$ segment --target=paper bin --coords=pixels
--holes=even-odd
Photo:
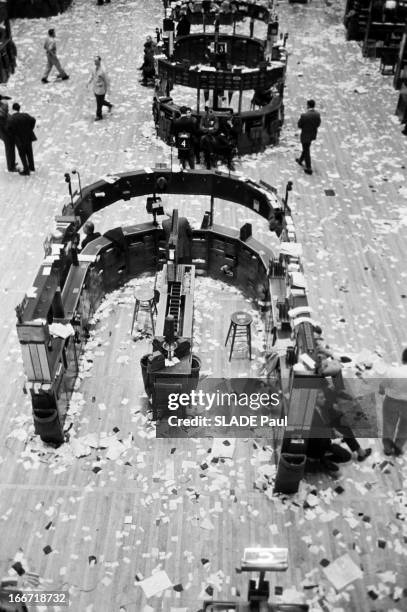
[[[64,443],[64,438],[63,431],[57,410],[45,410],[43,411],[38,411],[33,414],[35,433],[40,436],[42,441],[58,445]]]
[[[275,483],[274,492],[279,493],[292,494],[298,492],[299,484],[304,475],[306,460],[306,455],[302,454],[281,453],[277,471],[277,474]]]
[[[148,364],[150,356],[150,354],[145,354],[140,360],[140,364],[141,368],[144,387],[146,392],[148,396],[151,396],[152,391],[151,386],[151,381],[150,377],[148,373]]]

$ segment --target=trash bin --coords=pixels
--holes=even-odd
[[[58,411],[56,410],[48,410],[38,411],[33,414],[35,433],[40,436],[42,441],[59,445],[64,442],[64,438],[63,431],[59,417]]]
[[[274,493],[279,493],[292,494],[298,492],[299,484],[304,475],[306,459],[306,455],[302,454],[281,453],[277,471],[277,474],[274,489]]]
[[[152,393],[150,376],[149,376],[148,372],[148,368],[149,358],[152,356],[149,354],[145,354],[140,360],[143,382],[145,390],[148,396],[150,397]]]
[[[189,383],[189,390],[193,390],[197,388],[198,385],[201,366],[201,359],[196,355],[192,354],[191,363],[191,371]]]
[[[191,373],[188,382],[188,390],[189,392],[196,389],[198,385],[201,366],[201,359],[196,355],[192,354],[191,361]],[[202,413],[204,411],[204,407],[200,408],[199,406],[188,406],[185,410],[186,415],[192,417]]]
[[[201,367],[201,359],[196,355],[192,354],[191,367],[191,378],[194,378],[199,379],[199,375]]]

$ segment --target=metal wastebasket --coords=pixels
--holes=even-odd
[[[142,374],[143,382],[146,394],[150,397],[152,393],[151,382],[150,375],[149,377],[148,371],[148,367],[149,359],[151,356],[150,354],[146,354],[140,359],[140,363]]]
[[[58,411],[56,410],[49,410],[37,411],[33,413],[35,433],[40,436],[42,441],[58,445],[63,443],[64,441],[63,429],[60,421]]]
[[[306,455],[302,454],[281,453],[277,471],[277,474],[274,489],[274,493],[279,493],[292,494],[298,492],[299,484],[304,475],[306,460]]]

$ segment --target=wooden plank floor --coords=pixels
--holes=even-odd
[[[405,499],[402,495],[407,466],[405,458],[384,466],[380,443],[371,440],[375,452],[367,465],[354,463],[343,467],[342,494],[333,492],[338,483],[312,475],[295,504],[270,498],[252,486],[269,456],[250,441],[238,440],[233,461],[212,465],[207,475],[200,467],[211,446],[211,440],[180,441],[156,440],[138,412],[144,406],[138,359],[147,348],[128,337],[133,302],[120,303],[97,325],[97,345],[86,354],[94,360],[89,376],[85,376],[69,415],[78,434],[110,432],[117,426],[123,439],[132,434],[135,440],[118,461],[107,460],[105,450],[80,459],[72,458],[67,445],[65,457],[40,454],[38,441],[26,441],[31,409],[22,391],[24,376],[15,330],[14,308],[31,284],[42,254],[42,241],[67,198],[63,173],[77,166],[85,185],[108,173],[170,161],[170,149],[155,139],[150,111],[152,94],[138,83],[144,35],[153,32],[163,16],[160,0],[115,1],[101,8],[85,0],[77,0],[70,11],[58,18],[15,22],[13,30],[19,54],[18,70],[8,85],[0,87],[38,119],[35,176],[8,175],[0,152],[0,217],[3,239],[0,249],[0,351],[2,395],[0,399],[0,571],[5,575],[20,548],[29,569],[40,574],[46,586],[71,588],[72,609],[80,612],[143,611],[146,603],[133,579],[137,571],[148,577],[156,567],[164,568],[174,583],[183,585],[183,592],[170,591],[147,602],[153,611],[197,611],[205,588],[213,586],[216,597],[233,598],[233,588],[245,596],[247,579],[236,571],[244,546],[280,544],[289,546],[290,566],[287,574],[272,576],[272,587],[295,588],[311,602],[323,598],[327,609],[361,612],[407,609],[407,597],[394,602],[388,595],[406,584]],[[357,44],[345,42],[341,24],[342,2],[336,8],[316,0],[309,5],[279,4],[281,29],[289,31],[289,59],[286,95],[286,120],[280,147],[241,160],[236,166],[245,175],[266,180],[283,192],[287,179],[295,182],[290,201],[304,250],[311,302],[330,343],[343,351],[377,350],[389,361],[396,361],[406,341],[406,142],[393,115],[398,95],[391,87],[391,78],[380,76],[377,63],[362,58]],[[236,294],[225,300],[219,286],[207,289],[202,329],[214,342],[203,356],[207,370],[221,371],[227,361],[222,347],[229,310],[217,309],[215,318],[208,317],[212,302],[232,308],[243,298]],[[305,176],[293,160],[299,148],[295,124],[308,96],[316,98],[323,120],[318,140],[313,146],[314,176]],[[111,76],[114,111],[105,121],[93,124],[94,102],[85,85],[95,52],[103,55]],[[365,577],[337,596],[322,572],[321,559],[334,560],[346,551],[363,567]],[[41,44],[48,27],[56,27],[60,59],[72,77],[68,82],[41,85],[44,58]],[[113,206],[95,218],[99,230],[145,219],[145,201],[130,201]],[[197,227],[209,203],[198,197],[173,198],[166,202],[181,209]],[[216,216],[218,222],[237,227],[252,216],[244,209],[219,201]],[[303,496],[313,484],[325,492],[315,515],[302,507]],[[255,234],[273,245],[265,222],[255,221]],[[232,373],[245,374],[249,362],[235,360]],[[374,586],[381,596],[374,601],[367,593]],[[199,526],[209,517],[213,530]],[[386,548],[378,548],[378,539],[387,540]],[[328,509],[337,513],[324,523]],[[326,196],[325,189],[334,189],[335,196]],[[96,566],[88,563],[91,555],[97,558]],[[46,545],[53,547],[49,555],[42,551]],[[318,584],[320,590],[302,588]],[[131,514],[132,524],[123,522]]]

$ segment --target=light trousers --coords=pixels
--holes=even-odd
[[[383,439],[393,441],[401,450],[407,439],[407,401],[394,399],[390,397],[386,396],[383,402]]]
[[[62,77],[66,75],[66,74],[59,61],[56,55],[53,55],[49,53],[47,53],[47,65],[44,73],[43,78],[47,78],[49,75],[53,67],[57,68],[58,74]]]

